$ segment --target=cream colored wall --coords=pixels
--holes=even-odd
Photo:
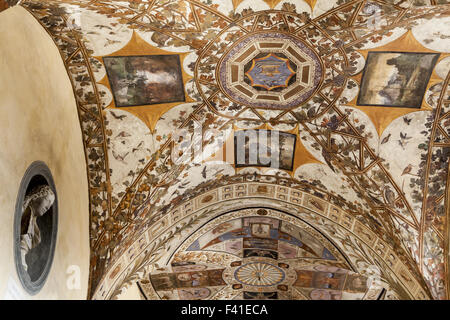
[[[51,38],[35,19],[22,7],[17,6],[0,13],[0,216],[0,299],[8,298],[37,299],[86,299],[87,291],[89,260],[89,243],[88,190],[85,161],[80,128],[73,91],[66,71],[59,53]],[[52,171],[59,198],[59,219],[57,243],[54,261],[47,281],[41,292],[31,298],[22,289],[16,273],[13,257],[13,219],[15,203],[20,182],[28,166],[36,160],[44,161]],[[68,290],[66,283],[68,278],[67,269],[72,265],[79,266],[81,271],[81,290]]]

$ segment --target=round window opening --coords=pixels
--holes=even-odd
[[[54,255],[56,241],[58,220],[58,206],[56,190],[50,170],[43,162],[34,162],[27,170],[22,180],[18,194],[15,210],[14,229],[14,245],[15,263],[19,278],[25,290],[32,295],[36,294],[41,290],[45,283],[51,267]]]

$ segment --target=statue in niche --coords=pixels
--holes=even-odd
[[[28,267],[25,257],[30,250],[38,246],[41,241],[41,236],[39,228],[37,224],[37,218],[42,216],[47,213],[55,201],[55,194],[48,185],[42,185],[35,188],[29,193],[25,197],[22,209],[21,232],[21,260],[24,270],[27,271]]]

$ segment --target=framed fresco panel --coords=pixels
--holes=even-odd
[[[179,55],[148,55],[146,56],[111,56],[103,58],[104,63],[113,94],[116,107],[126,107],[148,105],[177,102],[185,102],[185,97],[184,88]]]
[[[235,163],[236,168],[256,166],[254,167],[268,167],[291,171],[293,170],[296,141],[297,136],[293,134],[272,130],[266,130],[259,129],[255,130],[242,130],[235,132],[234,139]]]
[[[379,106],[388,107],[419,108],[421,107],[425,92],[433,70],[440,54],[428,53],[396,52],[369,52],[363,74],[360,92],[358,98],[357,104],[361,106]]]

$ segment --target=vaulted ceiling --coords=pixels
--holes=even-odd
[[[115,1],[85,0],[23,1],[19,3],[45,27],[60,51],[74,90],[86,155],[89,182],[91,259],[90,298],[102,299],[115,298],[128,287],[137,284],[145,298],[180,299],[363,299],[449,299],[448,238],[450,131],[450,5],[441,0],[141,0]],[[242,165],[238,156],[248,157],[252,143],[261,149],[273,136],[281,137],[276,166],[261,159]],[[381,286],[369,286],[374,277]],[[238,145],[240,134],[247,145]]]

